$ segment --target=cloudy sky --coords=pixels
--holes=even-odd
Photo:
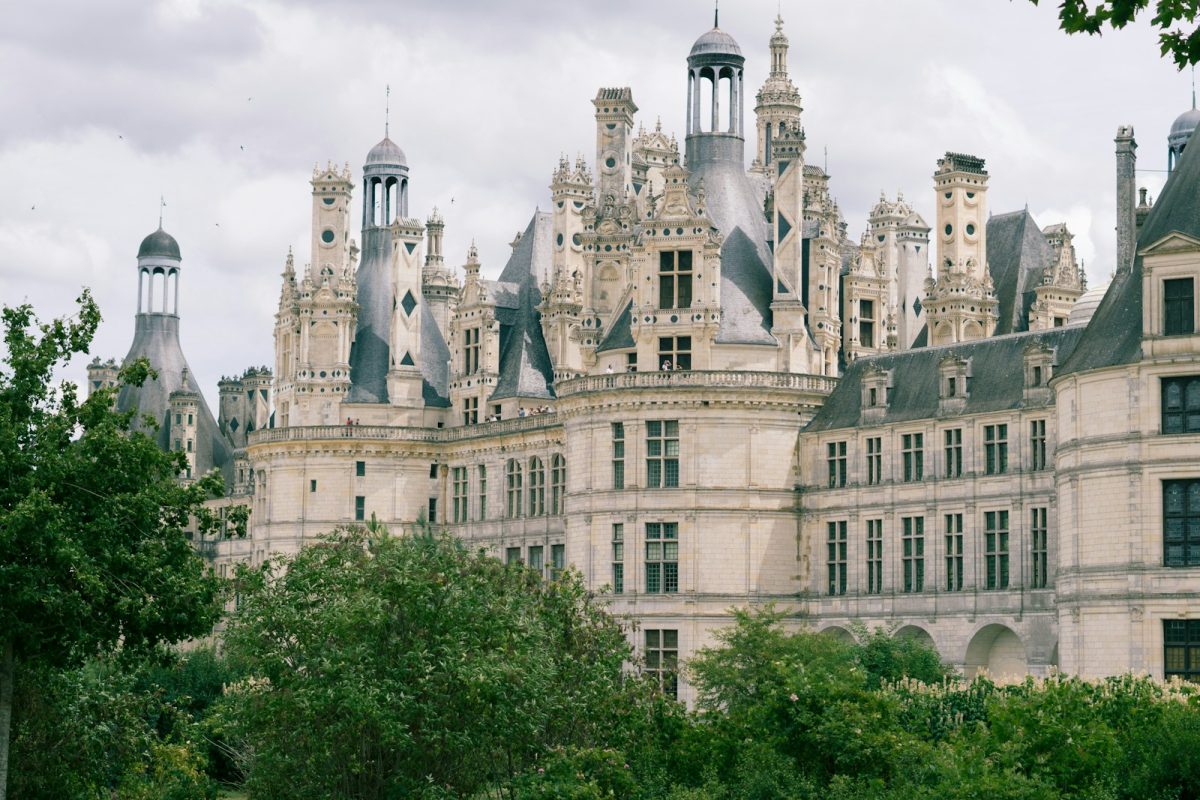
[[[183,349],[212,403],[218,376],[273,362],[272,331],[281,271],[289,245],[302,265],[309,259],[310,179],[314,163],[349,163],[358,183],[362,158],[383,133],[385,86],[391,85],[391,136],[406,151],[411,171],[410,213],[424,218],[436,204],[447,219],[446,260],[459,265],[472,238],[479,244],[486,275],[499,273],[513,235],[538,205],[549,206],[547,184],[560,153],[595,155],[591,100],[599,86],[631,86],[643,121],[683,135],[686,52],[713,21],[710,0],[449,2],[414,0],[41,0],[10,5],[0,32],[0,153],[0,304],[32,302],[44,318],[68,312],[81,286],[92,287],[106,316],[92,353],[121,358],[131,342],[136,298],[135,254],[141,238],[157,226],[160,194],[166,198],[164,227],[178,238],[184,258],[181,305]],[[931,175],[938,155],[950,149],[987,158],[993,213],[1028,207],[1040,224],[1068,221],[1092,281],[1105,281],[1113,268],[1113,134],[1118,123],[1134,123],[1140,144],[1139,181],[1156,194],[1164,178],[1167,129],[1190,102],[1190,79],[1161,58],[1148,25],[1095,39],[1060,34],[1051,0],[1036,8],[1024,0],[846,0],[839,2],[741,0],[725,3],[720,26],[738,39],[747,58],[748,115],[767,70],[767,43],[779,5],[791,43],[790,70],[803,97],[809,161],[827,160],[833,188],[856,240],[880,191],[900,191],[932,220]],[[67,375],[82,380],[84,358]]]

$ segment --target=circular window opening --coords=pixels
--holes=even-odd
[[[336,198],[330,197],[324,197],[322,200],[325,205],[330,206],[334,204]]]
[[[970,191],[966,193],[966,195],[968,199],[972,199],[975,197],[975,193]]]
[[[948,224],[944,227],[944,232],[946,236],[952,236],[952,225]]]
[[[322,241],[326,244],[332,244],[335,239],[335,235],[334,231],[330,229],[327,229],[322,232],[321,237]]]
[[[561,247],[564,243],[564,239],[563,234],[559,233],[556,238],[556,242],[557,246]]]
[[[945,199],[949,200],[950,199],[952,198],[952,192],[946,192],[945,195]]]
[[[575,233],[572,238],[572,243],[576,246],[580,246],[582,241],[580,233]]]
[[[610,169],[615,168],[616,162],[614,158],[608,157],[605,161],[606,167]]]
[[[966,226],[966,233],[970,236],[975,234],[975,227],[973,223],[968,223]]]

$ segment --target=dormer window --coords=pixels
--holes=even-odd
[[[1026,393],[1032,392],[1036,394],[1048,392],[1048,384],[1053,376],[1053,368],[1056,356],[1055,349],[1041,342],[1033,342],[1026,347],[1023,354],[1024,358],[1024,372]]]
[[[1163,281],[1164,315],[1164,335],[1185,335],[1195,333],[1195,298],[1194,277],[1168,279]]]
[[[692,303],[692,250],[687,250],[660,252],[659,277],[659,309],[681,309],[690,308]]]
[[[969,394],[970,359],[966,359],[953,355],[948,355],[939,361],[939,409],[941,413],[959,412],[963,410]]]
[[[891,399],[890,384],[892,380],[892,372],[872,364],[865,368],[862,379],[862,390],[861,401],[864,414],[868,419],[877,419],[882,417],[886,410]]]

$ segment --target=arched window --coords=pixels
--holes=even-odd
[[[541,459],[535,456],[529,460],[529,482],[528,491],[529,495],[528,510],[528,516],[533,517],[543,516],[545,512],[545,481],[546,477],[544,464]]]
[[[560,515],[564,513],[564,505],[566,474],[565,461],[561,454],[553,454],[551,462],[551,498],[550,515]]]
[[[509,459],[506,466],[506,481],[507,495],[506,518],[515,519],[522,516],[522,497],[523,479],[521,463],[515,459]]]

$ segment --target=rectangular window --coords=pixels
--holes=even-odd
[[[551,579],[556,580],[560,577],[565,567],[565,544],[551,544]]]
[[[659,346],[658,355],[661,371],[680,370],[692,370],[691,353],[691,336],[677,336],[675,337],[659,337]]]
[[[472,375],[478,372],[480,367],[480,344],[481,328],[464,329],[464,360],[463,371],[464,375]]]
[[[637,372],[637,356],[636,352],[626,353],[626,372]]]
[[[623,523],[613,523],[612,528],[612,560],[613,590],[614,594],[622,594],[624,585],[624,548]]]
[[[1031,588],[1038,589],[1048,587],[1048,509],[1043,507],[1031,508],[1031,567],[1032,571],[1030,583]]]
[[[528,549],[528,564],[530,568],[542,574],[544,567],[543,550],[543,546],[530,546]]]
[[[867,481],[868,485],[876,485],[882,482],[882,437],[871,437],[866,439],[866,463]]]
[[[617,422],[611,424],[613,446],[612,465],[613,490],[625,489],[625,436],[623,423]]]
[[[985,472],[989,475],[1004,474],[1007,470],[1007,424],[984,426],[985,454]]]
[[[962,476],[963,472],[962,443],[962,428],[944,430],[944,460],[945,464],[944,473],[945,478],[957,478]]]
[[[479,397],[466,397],[463,402],[463,425],[473,425],[478,423]]]
[[[482,521],[487,518],[487,469],[485,465],[479,465],[477,469],[478,477],[477,491],[478,493],[478,519]]]
[[[827,458],[828,486],[832,488],[844,487],[847,482],[847,442],[831,442],[827,444]]]
[[[660,252],[659,281],[659,309],[684,309],[692,307],[692,250]]]
[[[1200,620],[1181,619],[1163,620],[1164,632],[1164,678],[1178,677],[1191,681],[1200,680]]]
[[[1170,567],[1200,566],[1200,479],[1163,481],[1164,565]]]
[[[669,629],[645,629],[644,634],[644,650],[645,670],[658,684],[664,693],[672,697],[677,697],[678,683],[677,679],[678,667],[678,631]]]
[[[527,515],[531,517],[539,517],[545,515],[545,484],[546,474],[544,464],[540,458],[534,457],[529,460],[528,483],[528,498]]]
[[[428,498],[428,514],[427,518],[429,523],[435,523],[438,521],[437,512],[437,498]]]
[[[520,547],[507,547],[506,552],[505,563],[509,565],[513,565],[522,563]]]
[[[876,347],[875,336],[874,302],[870,300],[859,300],[859,343],[865,347],[872,348]]]
[[[902,435],[902,457],[904,481],[908,482],[919,481],[923,479],[923,433],[918,433]]]
[[[354,519],[357,521],[364,521],[365,517],[365,496],[355,496]]]
[[[986,511],[984,515],[985,521],[985,589],[1006,589],[1009,584],[1009,511]]]
[[[1185,376],[1174,378],[1162,378],[1162,434],[1172,434],[1200,432],[1200,376]]]
[[[551,459],[551,502],[550,513],[555,516],[565,513],[564,503],[565,495],[565,482],[566,478],[565,461],[561,454],[554,454]]]
[[[506,495],[507,499],[506,512],[506,518],[515,519],[522,515],[523,477],[521,463],[515,459],[511,459],[507,462],[506,471]]]
[[[924,517],[903,517],[902,522],[902,547],[903,591],[910,593],[923,591],[924,571]]]
[[[1193,333],[1195,324],[1194,297],[1194,278],[1180,278],[1163,280],[1164,309],[1164,335],[1183,335]]]
[[[457,466],[452,469],[452,510],[454,523],[465,523],[468,518],[468,472],[466,466]]]
[[[883,519],[866,520],[867,534],[867,591],[871,594],[882,593],[883,541],[882,531],[883,527]]]
[[[678,593],[679,576],[678,571],[678,522],[646,523],[645,529],[646,533],[645,551],[646,555],[646,593]]]
[[[429,479],[436,479],[438,476],[438,463],[431,463],[429,470]]]
[[[356,477],[365,477],[365,461],[356,461],[355,467],[355,471]]]
[[[1045,470],[1048,465],[1047,459],[1046,428],[1046,420],[1030,420],[1031,470],[1036,471]]]
[[[961,591],[964,585],[963,526],[963,514],[945,514],[944,519],[944,533],[946,577],[945,586],[946,591]]]
[[[310,482],[310,493],[315,493],[317,490],[317,480],[313,478]]]
[[[679,484],[679,424],[677,420],[647,421],[647,488],[677,488]]]
[[[187,441],[187,452],[193,452],[193,440],[189,439]]]
[[[847,583],[847,521],[829,521],[827,525],[827,593],[832,596],[845,594]]]

